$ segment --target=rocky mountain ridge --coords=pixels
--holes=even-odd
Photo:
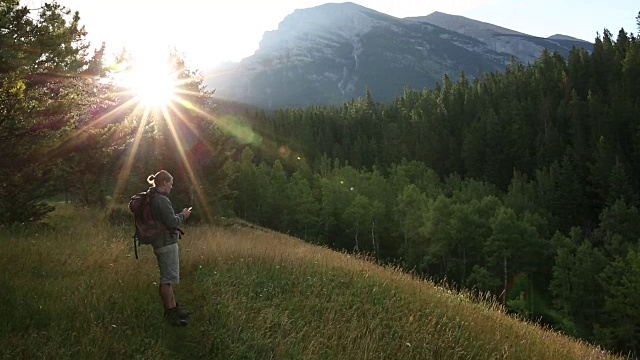
[[[589,43],[557,38],[553,39],[538,38],[511,30],[465,18],[441,13],[434,13],[425,17],[399,19],[353,3],[330,3],[307,9],[297,10],[283,19],[276,30],[266,32],[256,52],[238,63],[229,63],[207,72],[205,83],[215,90],[219,98],[267,108],[293,107],[338,104],[363,95],[368,88],[376,101],[387,102],[402,94],[404,87],[416,89],[429,88],[440,82],[445,74],[455,80],[463,71],[468,78],[473,78],[484,72],[502,71],[513,56],[525,63],[535,59],[545,48],[567,54],[573,45],[589,47]]]

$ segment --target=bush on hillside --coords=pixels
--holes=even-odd
[[[108,207],[105,216],[108,223],[113,226],[118,226],[133,225],[133,215],[127,207],[126,205],[113,205]]]

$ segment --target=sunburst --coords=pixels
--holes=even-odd
[[[211,217],[211,211],[208,207],[201,189],[201,185],[196,175],[180,135],[177,130],[175,122],[179,121],[195,132],[189,116],[182,114],[183,109],[197,110],[201,114],[205,112],[192,105],[185,97],[200,95],[199,93],[183,89],[196,79],[189,78],[185,79],[183,70],[169,59],[159,56],[143,56],[133,61],[129,64],[124,64],[123,69],[117,75],[118,86],[123,89],[122,94],[128,94],[131,103],[135,104],[137,109],[144,109],[127,159],[118,177],[114,195],[122,191],[133,167],[144,128],[152,118],[166,122],[169,133],[169,137],[174,143],[191,182],[201,203],[205,207],[204,212],[205,216]],[[206,118],[213,120],[209,114]]]
[[[145,61],[137,62],[131,66],[131,70],[122,74],[122,85],[128,89],[135,97],[134,101],[138,102],[146,108],[160,108],[168,106],[176,100],[176,94],[178,90],[179,83],[175,73],[167,62],[157,61]]]

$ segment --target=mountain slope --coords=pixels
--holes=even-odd
[[[552,52],[557,51],[565,55],[570,51],[572,47],[584,47],[589,49],[591,45],[587,42],[581,40],[558,34],[548,38],[539,38],[491,24],[471,19],[461,16],[445,14],[439,12],[435,12],[427,16],[407,18],[411,20],[429,23],[453,31],[475,38],[483,42],[496,51],[514,55],[520,61],[524,63],[533,62],[541,54],[543,49],[548,49]]]
[[[484,39],[496,35],[510,35],[529,36],[523,33],[488,23],[470,19],[462,16],[454,15],[450,15],[437,11],[429,15],[421,17],[408,17],[404,19],[425,22],[453,31],[480,39]]]
[[[514,31],[483,23],[483,35],[473,32],[462,31],[468,24],[467,19],[439,13],[422,18],[399,19],[352,3],[337,4],[327,4],[308,9],[296,10],[280,23],[277,30],[266,32],[255,54],[237,63],[227,64],[207,72],[206,84],[215,90],[218,98],[246,103],[267,108],[294,107],[317,105],[338,104],[363,95],[368,87],[377,101],[388,102],[400,95],[405,87],[416,89],[431,88],[441,81],[445,73],[455,80],[462,71],[471,79],[483,72],[502,71],[513,55],[524,61],[530,60],[541,53],[543,46],[568,52],[563,40],[553,40],[531,37]],[[453,26],[445,24],[447,19],[457,20]],[[499,34],[497,40],[493,40],[492,34]]]

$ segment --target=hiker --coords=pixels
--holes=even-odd
[[[167,197],[170,193],[173,186],[173,176],[165,170],[161,170],[155,174],[150,175],[146,180],[151,186],[147,193],[152,194],[150,206],[153,219],[166,227],[166,231],[161,232],[146,241],[153,246],[157,260],[160,273],[159,292],[164,308],[164,317],[172,326],[186,326],[189,312],[179,306],[175,299],[173,285],[179,283],[179,261],[178,244],[181,234],[179,227],[190,217],[191,213],[190,209],[185,208],[179,214],[175,214],[171,202]]]

